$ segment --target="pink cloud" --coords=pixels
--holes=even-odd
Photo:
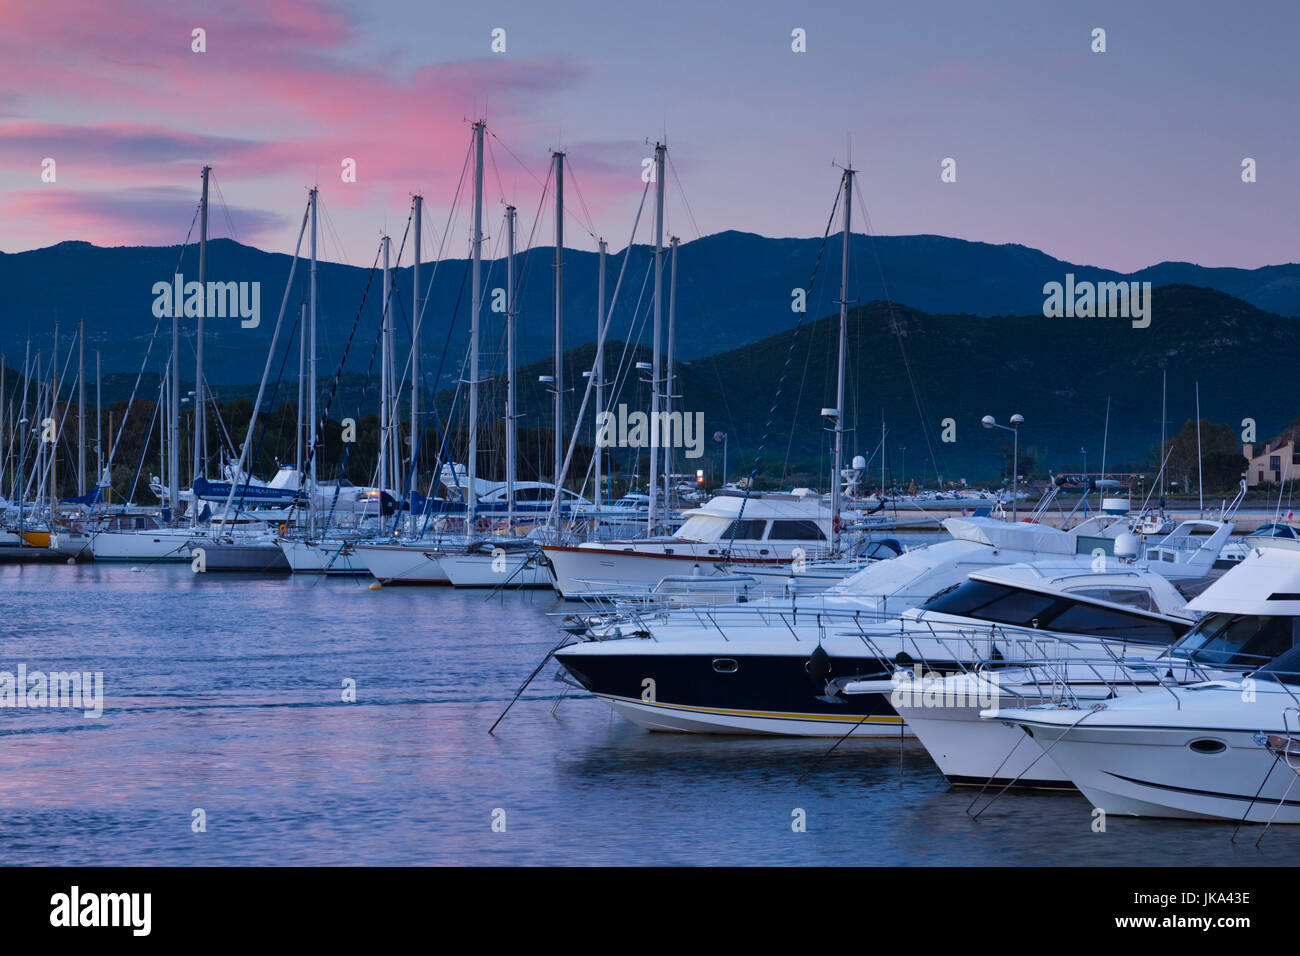
[[[509,129],[512,149],[545,165],[545,149],[530,144],[539,135],[530,119],[530,104],[580,82],[586,69],[570,60],[485,58],[431,63],[404,72],[385,62],[351,59],[358,28],[349,15],[321,0],[231,0],[218,9],[185,0],[135,0],[128,16],[116,5],[83,6],[68,0],[50,0],[37,8],[23,0],[0,0],[0,87],[39,88],[39,96],[0,99],[0,114],[21,109],[29,119],[0,123],[0,164],[18,182],[48,154],[59,160],[60,182],[88,191],[152,186],[193,188],[198,164],[214,164],[231,200],[243,188],[274,186],[295,193],[310,182],[336,183],[343,158],[356,159],[359,183],[330,197],[340,208],[403,203],[414,190],[450,191],[459,175],[474,110],[486,101],[491,107],[490,124]],[[129,210],[107,202],[77,216],[106,216],[97,233],[128,226]],[[207,30],[207,53],[191,53],[189,32],[197,26]],[[604,191],[604,179],[592,182],[593,199]],[[141,226],[153,220],[155,205],[142,213]]]

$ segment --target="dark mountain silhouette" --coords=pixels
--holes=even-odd
[[[1004,424],[1015,412],[1025,415],[1019,452],[1035,461],[1035,471],[1078,471],[1086,448],[1088,469],[1099,471],[1103,453],[1109,470],[1154,472],[1158,464],[1162,372],[1168,373],[1168,437],[1194,416],[1198,381],[1201,416],[1241,431],[1243,419],[1254,418],[1260,438],[1274,434],[1295,418],[1300,399],[1290,389],[1300,345],[1300,321],[1269,313],[1213,289],[1177,285],[1154,288],[1151,326],[1137,330],[1125,318],[1047,319],[1040,315],[983,317],[937,314],[876,301],[850,311],[848,342],[848,454],[869,456],[878,483],[881,416],[887,423],[887,477],[985,480],[998,473],[1011,452],[1009,433],[983,429],[979,420],[988,413]],[[704,432],[728,432],[732,478],[750,469],[789,354],[788,374],[774,413],[762,470],[770,475],[830,474],[832,437],[819,411],[835,405],[835,355],[838,315],[804,324],[791,351],[792,330],[719,354],[690,360],[679,365],[679,407],[704,413]],[[536,377],[550,372],[550,362],[538,362],[517,374],[523,426],[548,427],[549,399]],[[568,433],[585,384],[580,371],[591,367],[595,347],[587,345],[566,354],[566,376],[576,390],[568,395]],[[616,342],[607,348],[607,376],[650,357]],[[632,371],[619,397],[632,409],[649,407],[649,387]],[[703,461],[678,460],[682,470],[720,469],[722,448],[709,439]],[[943,421],[954,421],[956,442],[942,442]],[[631,470],[632,453],[616,453],[622,467]],[[492,380],[487,393],[496,401],[501,382]],[[442,394],[440,407],[449,407],[450,393]]]
[[[1041,312],[1044,284],[1072,273],[1080,280],[1132,279],[1216,288],[1275,315],[1300,315],[1300,265],[1277,265],[1254,270],[1207,268],[1185,263],[1161,263],[1127,277],[1110,270],[1070,264],[1021,245],[995,245],[934,236],[854,237],[852,296],[859,302],[887,299],[933,314],[1030,315]],[[80,318],[86,318],[89,346],[102,351],[105,372],[136,374],[157,321],[152,314],[153,283],[170,279],[178,266],[187,280],[198,279],[196,247],[102,247],[67,241],[48,248],[0,256],[0,286],[6,291],[0,317],[0,340],[12,366],[28,337],[48,352],[56,319],[65,336]],[[792,290],[807,287],[821,243],[820,239],[774,239],[732,231],[684,243],[679,250],[678,349],[684,359],[715,354],[766,338],[793,327]],[[207,321],[206,369],[213,384],[247,383],[259,378],[289,271],[290,258],[218,238],[209,247],[209,280],[261,282],[261,326],[244,330],[233,318]],[[347,368],[365,372],[378,325],[381,283],[369,266],[322,262],[318,273],[322,373],[335,369],[358,311],[362,318]],[[424,368],[435,371],[445,351],[442,386],[454,381],[468,333],[469,282],[465,260],[450,259],[423,269],[434,280],[424,327]],[[553,337],[553,249],[541,247],[520,255],[520,361],[533,361],[551,353]],[[596,253],[569,249],[565,254],[565,343],[572,347],[595,339]],[[609,333],[614,338],[649,344],[649,248],[634,246]],[[831,236],[806,311],[812,317],[832,312],[838,289],[838,237]],[[410,268],[401,268],[395,278],[398,339],[409,337],[411,300]],[[300,261],[288,300],[291,314],[307,293],[307,264]],[[485,311],[484,348],[491,353],[499,336],[500,315]],[[165,320],[149,361],[159,371],[165,358],[170,320]],[[484,268],[486,294],[503,283],[504,267],[499,260]],[[608,257],[607,288],[611,295],[624,259],[622,253]],[[193,365],[191,342],[182,367]],[[183,321],[188,340],[194,320]]]

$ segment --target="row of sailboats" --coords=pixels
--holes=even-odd
[[[436,414],[421,365],[421,335],[428,298],[422,271],[423,196],[413,196],[414,253],[410,359],[400,375],[394,308],[396,290],[391,238],[383,235],[376,259],[382,263],[382,313],[379,334],[379,439],[374,485],[353,487],[340,474],[321,480],[322,424],[331,409],[318,407],[320,350],[318,346],[319,189],[310,189],[250,421],[238,454],[222,455],[221,477],[210,478],[209,420],[212,394],[205,373],[203,307],[196,330],[189,490],[182,485],[180,308],[171,309],[171,350],[155,411],[164,475],[150,485],[165,506],[158,514],[92,502],[81,528],[88,551],[101,560],[193,563],[197,570],[283,571],[372,576],[380,582],[485,587],[554,587],[564,598],[587,599],[633,588],[649,593],[670,579],[690,591],[696,580],[764,579],[788,590],[791,564],[815,569],[805,579],[820,589],[899,549],[870,550],[871,532],[891,522],[861,515],[864,500],[856,493],[863,466],[845,467],[847,338],[854,169],[844,168],[837,202],[843,204],[835,408],[822,411],[834,427],[834,460],[829,496],[805,488],[786,493],[755,492],[751,480],[679,515],[672,501],[672,442],[649,442],[649,480],[644,497],[634,493],[606,508],[602,494],[605,460],[600,439],[582,484],[592,480],[592,500],[565,486],[591,398],[598,424],[610,403],[604,349],[630,255],[626,253],[611,297],[605,294],[605,241],[599,240],[596,350],[578,413],[567,422],[563,340],[566,153],[552,152],[555,233],[554,374],[541,377],[553,396],[553,482],[518,482],[516,206],[505,204],[504,311],[505,482],[485,482],[480,473],[480,433],[483,420],[484,183],[486,123],[472,126],[469,158],[473,176],[469,274],[469,340],[461,380],[468,416],[464,466],[455,463],[444,434],[427,496],[419,458],[425,419]],[[631,250],[653,184],[652,361],[635,365],[648,373],[651,429],[679,413],[675,361],[677,238],[665,235],[666,145],[659,143],[627,249]],[[265,482],[252,475],[260,450],[259,423],[287,316],[296,314],[299,330],[297,458]],[[210,167],[204,166],[198,211],[199,289],[207,289]],[[300,310],[288,308],[306,239],[310,271]],[[401,450],[400,380],[409,375],[410,448]]]

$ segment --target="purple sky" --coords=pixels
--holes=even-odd
[[[530,229],[552,147],[564,146],[573,173],[568,244],[594,249],[592,231],[624,246],[641,189],[640,160],[666,130],[674,169],[668,202],[669,227],[686,241],[731,227],[776,236],[821,235],[849,138],[874,231],[884,234],[934,233],[992,242],[1019,242],[1071,261],[1130,270],[1164,260],[1250,267],[1295,260],[1298,184],[1288,165],[1299,152],[1292,104],[1300,100],[1294,40],[1300,15],[1294,4],[1123,3],[1045,4],[786,2],[614,4],[601,0],[461,4],[235,0],[219,5],[153,0],[101,5],[0,0],[0,248],[11,252],[79,238],[105,245],[177,243],[189,227],[203,161],[217,169],[212,232],[273,250],[291,251],[307,185],[318,180],[330,227],[324,257],[368,264],[382,229],[401,235],[411,192],[424,192],[430,234],[441,234],[465,155],[471,118],[484,114],[493,134],[486,198],[494,227],[503,197],[517,201],[524,230]],[[446,254],[464,255],[468,240],[463,216],[452,226]],[[358,161],[358,183],[339,181],[344,156]],[[192,28],[207,30],[207,53],[190,52]],[[940,162],[957,160],[957,183],[940,182]],[[1244,157],[1258,161],[1258,182],[1240,180]],[[1089,51],[1095,27],[1106,29],[1107,53]],[[807,53],[790,51],[794,28],[807,30]],[[495,27],[506,29],[506,53],[489,52]],[[57,182],[40,181],[43,158],[57,162]]]

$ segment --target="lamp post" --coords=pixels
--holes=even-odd
[[[713,436],[715,442],[722,442],[724,449],[721,486],[725,487],[727,478],[727,463],[728,441],[728,434],[721,431],[716,431]]]
[[[987,415],[982,418],[982,424],[987,429],[997,428],[1003,430],[1013,432],[1013,459],[1012,466],[1013,488],[1013,521],[1018,520],[1018,428],[1025,421],[1021,414],[1013,414],[1010,419],[1011,426],[999,425],[992,415]]]

